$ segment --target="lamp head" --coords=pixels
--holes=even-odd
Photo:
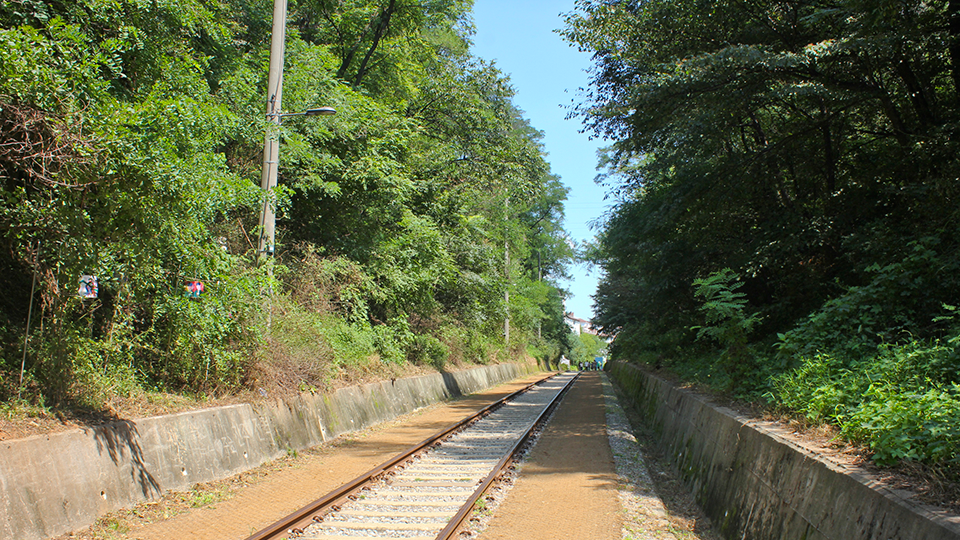
[[[307,116],[328,115],[332,115],[336,114],[336,110],[332,107],[324,107],[314,108],[305,110],[304,113]]]

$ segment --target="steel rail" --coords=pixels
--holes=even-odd
[[[437,535],[436,540],[447,540],[453,537],[472,510],[475,504],[512,461],[517,453],[529,439],[533,433],[550,415],[560,402],[565,394],[572,386],[575,381],[580,377],[580,373],[576,374],[544,409],[526,432],[500,460],[491,472],[481,483],[443,530]]]
[[[396,456],[348,482],[291,514],[251,535],[245,540],[272,540],[286,534],[290,531],[301,529],[314,522],[314,516],[328,509],[334,509],[337,504],[366,485],[380,478],[384,474],[388,474],[390,470],[443,438],[488,414],[505,403],[534,387],[556,376],[556,372],[530,384],[486,406],[477,412],[437,432],[421,442],[410,447]],[[472,499],[469,503],[471,507],[477,499]]]

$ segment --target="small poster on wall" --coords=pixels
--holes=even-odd
[[[81,298],[90,299],[94,299],[98,297],[98,280],[96,276],[90,275],[81,275],[79,282],[79,294]]]
[[[205,290],[203,282],[196,280],[186,281],[184,288],[185,290],[185,297],[193,299],[198,299],[201,297]]]

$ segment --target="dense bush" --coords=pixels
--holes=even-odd
[[[604,219],[590,257],[605,271],[597,290],[597,321],[607,332],[619,334],[613,352],[623,358],[636,357],[752,401],[768,395],[778,407],[815,421],[835,422],[844,436],[868,444],[881,464],[910,460],[943,466],[956,463],[957,385],[956,325],[950,315],[960,296],[960,136],[960,56],[958,27],[942,24],[959,16],[956,2],[907,0],[901,2],[821,1],[702,2],[691,0],[652,0],[641,2],[583,2],[568,17],[564,35],[595,58],[591,89],[575,110],[590,131],[613,141],[603,158],[603,179],[616,202]]]
[[[869,445],[880,464],[891,464],[901,459],[938,463],[960,463],[960,360],[960,337],[947,342],[912,342],[901,345],[883,345],[872,355],[864,355],[853,361],[849,356],[818,355],[802,359],[800,367],[774,378],[774,402],[800,413],[813,422],[828,421],[837,425],[842,435]]]
[[[440,368],[451,362],[486,362],[516,358],[541,325],[562,326],[562,294],[556,284],[573,255],[561,227],[566,191],[547,166],[537,133],[511,103],[513,93],[504,74],[469,53],[469,3],[376,2],[293,3],[289,8],[282,95],[285,112],[330,105],[338,114],[323,119],[291,117],[278,126],[264,116],[272,14],[241,1],[187,3],[120,1],[59,2],[42,0],[0,4],[0,267],[8,284],[0,298],[0,400],[19,396],[44,406],[103,403],[110,397],[165,390],[203,395],[239,392],[263,384],[270,392],[322,387],[347,372],[389,371],[411,361]],[[279,186],[265,195],[260,188],[265,133],[280,140]],[[273,258],[257,254],[262,205],[273,204],[277,215],[277,245]],[[79,299],[78,284],[81,275],[97,275],[101,286],[97,298]],[[186,298],[184,283],[200,281],[206,286],[200,298]],[[376,36],[363,30],[372,16],[384,22]],[[510,343],[504,339],[504,320],[513,320]]]
[[[946,299],[957,298],[960,294],[960,262],[954,253],[939,253],[935,250],[940,242],[935,236],[920,241],[909,242],[902,260],[883,265],[875,263],[865,269],[865,284],[850,287],[840,295],[829,300],[794,328],[780,335],[778,346],[781,354],[793,357],[810,356],[822,351],[855,359],[874,354],[882,343],[894,343],[918,337],[936,336],[944,332],[949,322],[949,312],[941,303]]]

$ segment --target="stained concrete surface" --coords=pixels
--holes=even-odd
[[[462,371],[401,379],[342,389],[328,395],[305,395],[293,400],[228,406],[137,420],[126,420],[101,426],[0,442],[0,539],[42,540],[90,525],[100,515],[158,497],[167,490],[184,490],[198,483],[220,479],[250,469],[288,452],[320,444],[341,434],[379,423],[426,405],[488,388],[532,370],[532,365],[503,364]]]
[[[863,470],[839,466],[780,436],[772,427],[707,401],[704,397],[675,387],[669,383],[628,363],[608,364],[608,371],[619,386],[634,399],[649,423],[660,434],[660,442],[700,505],[726,538],[762,540],[798,539],[813,540],[960,540],[960,517],[932,509],[884,487]]]

